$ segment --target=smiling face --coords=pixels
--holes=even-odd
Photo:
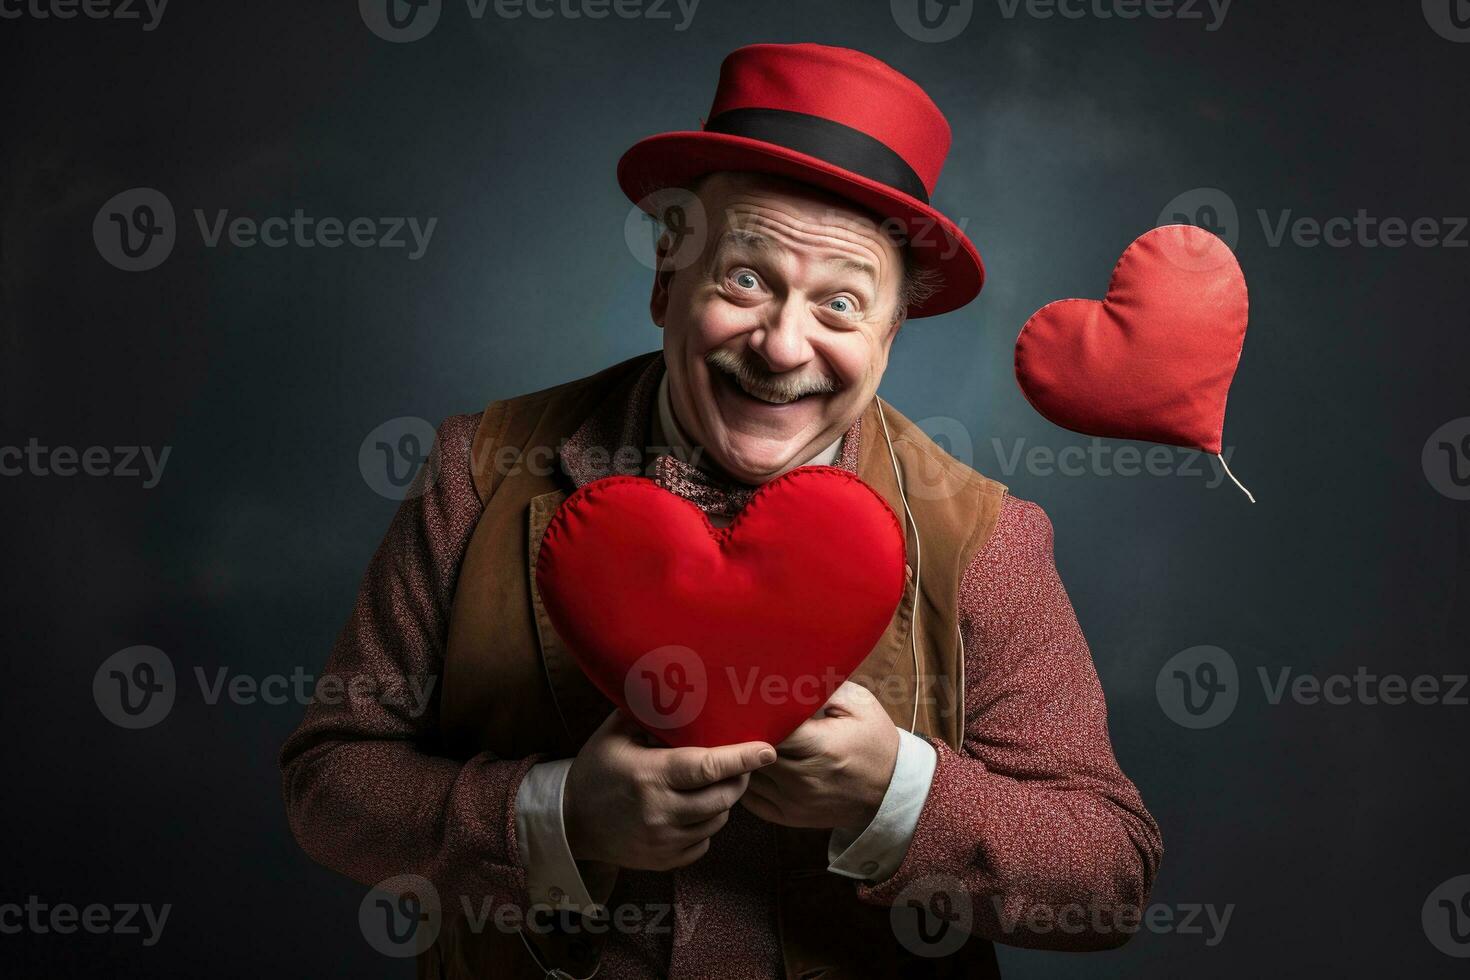
[[[674,269],[667,240],[661,241],[651,304],[652,319],[665,330],[664,349],[672,407],[681,427],[727,474],[746,483],[761,484],[811,459],[845,432],[876,393],[901,318],[896,315],[904,264],[900,250],[874,221],[837,197],[796,182],[766,175],[722,173],[709,176],[698,188],[710,228],[702,253],[685,267]]]

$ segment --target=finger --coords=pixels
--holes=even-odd
[[[643,731],[630,718],[615,707],[607,716],[593,733],[589,740],[600,739],[641,744],[638,737]]]
[[[751,775],[743,774],[696,790],[679,792],[674,797],[669,809],[672,820],[680,824],[690,824],[707,819],[732,807],[745,791]]]
[[[670,868],[687,866],[700,858],[709,850],[710,840],[706,837],[687,848],[674,858],[670,865]]]
[[[814,717],[821,717],[831,714],[834,710],[841,714],[856,714],[876,703],[876,697],[866,688],[850,680],[846,680],[836,689],[823,707]]]
[[[756,792],[748,791],[740,800],[740,805],[759,818],[771,823],[782,823],[780,807],[772,800]]]
[[[820,746],[823,729],[824,716],[818,715],[808,719],[799,726],[778,745],[777,752],[783,758],[803,758],[814,754]]]
[[[679,836],[691,845],[700,841],[706,840],[711,837],[725,825],[729,817],[728,808],[701,821],[679,828]]]
[[[752,771],[775,760],[777,751],[766,742],[747,742],[707,749],[690,747],[669,750],[663,757],[663,775],[666,785],[675,790],[694,790]]]

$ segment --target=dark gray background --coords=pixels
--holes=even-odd
[[[287,833],[274,755],[301,707],[203,703],[192,669],[262,676],[320,669],[393,508],[359,473],[357,450],[367,432],[395,416],[440,418],[590,372],[661,342],[645,313],[650,274],[628,250],[614,162],[639,136],[699,125],[724,54],[745,42],[812,40],[864,48],[919,81],[951,119],[956,139],[935,203],[968,226],[988,264],[989,285],[969,308],[904,327],[881,392],[912,418],[955,418],[972,434],[975,466],[1046,509],[1055,525],[1057,558],[1107,691],[1115,750],[1164,829],[1166,856],[1153,901],[1236,906],[1223,942],[1209,948],[1201,935],[1141,934],[1121,951],[1085,956],[1001,950],[1008,977],[1457,974],[1464,964],[1433,949],[1419,921],[1435,886],[1470,869],[1465,830],[1465,706],[1268,704],[1255,671],[1463,674],[1470,621],[1470,506],[1435,492],[1420,461],[1431,431],[1466,414],[1466,249],[1271,246],[1256,215],[1447,217],[1470,213],[1462,93],[1470,48],[1434,33],[1418,3],[1236,3],[1213,33],[1199,20],[1006,17],[988,0],[954,41],[921,44],[897,28],[886,2],[703,2],[685,32],[672,20],[472,19],[457,0],[423,41],[391,45],[369,32],[352,3],[172,3],[155,31],[117,20],[0,20],[5,78],[0,183],[0,444],[173,446],[163,479],[0,477],[5,516],[1,901],[173,903],[161,943],[145,950],[134,936],[0,936],[0,971],[10,975],[407,976],[412,968],[374,953],[356,925],[362,888],[308,862]],[[994,447],[1090,445],[1033,413],[1011,376],[1012,340],[1029,313],[1054,298],[1101,295],[1118,254],[1178,193],[1221,187],[1240,208],[1237,252],[1251,286],[1251,325],[1225,428],[1233,466],[1261,503],[1199,478],[1005,473]],[[311,216],[438,216],[428,254],[411,263],[402,250],[203,247],[192,209],[262,218],[301,207]],[[92,675],[109,654],[137,643],[165,649],[186,682],[168,719],[142,732],[115,728],[92,701]],[[158,269],[126,274],[98,256],[91,221],[112,195],[138,185],[161,189],[179,213],[179,243]],[[1169,721],[1154,693],[1167,658],[1199,643],[1227,649],[1243,675],[1239,707],[1221,726],[1192,732]]]

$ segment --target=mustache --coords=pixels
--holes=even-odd
[[[813,377],[792,377],[785,374],[773,374],[757,363],[732,351],[718,348],[705,355],[707,366],[733,376],[746,391],[768,401],[783,403],[811,394],[824,394],[838,391],[839,385],[830,378],[820,375]]]

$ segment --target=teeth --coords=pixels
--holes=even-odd
[[[787,404],[798,399],[795,398],[781,399],[769,398],[756,393],[747,388],[740,378],[732,376],[741,390],[751,397],[769,404]]]

